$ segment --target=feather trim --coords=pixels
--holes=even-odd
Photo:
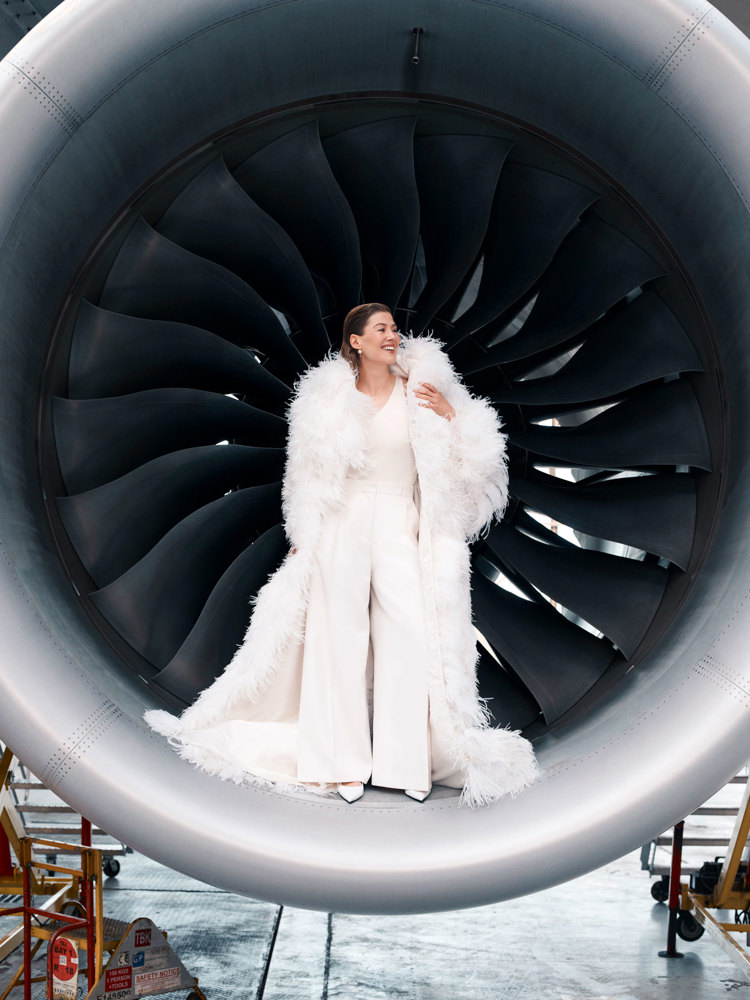
[[[154,731],[164,736],[182,759],[186,760],[206,773],[217,776],[222,780],[231,781],[237,784],[246,784],[271,790],[311,792],[318,795],[331,796],[337,794],[336,787],[330,788],[327,783],[280,782],[247,772],[238,765],[205,748],[190,742],[190,732],[181,720],[165,711],[159,710],[151,710],[144,713],[144,719]]]
[[[304,634],[306,598],[314,556],[312,548],[289,555],[251,602],[252,615],[244,640],[223,672],[211,685],[202,692],[194,703],[181,714],[181,725],[186,729],[206,728],[218,722],[239,703],[244,700],[254,701],[270,683],[281,660],[292,645],[301,642]]]
[[[447,397],[454,407],[457,416],[451,421],[452,436],[450,448],[468,515],[464,527],[464,532],[469,541],[474,541],[494,519],[501,520],[508,501],[507,437],[501,430],[502,424],[494,408],[484,399],[474,398],[464,386],[457,383]]]
[[[513,797],[541,776],[542,772],[536,760],[531,743],[517,732],[509,729],[491,728],[481,729],[467,728],[461,741],[462,756],[466,763],[465,781],[459,800],[459,805],[467,805],[474,808],[486,805],[508,795]]]
[[[347,361],[339,356],[329,356],[316,367],[308,370],[297,383],[294,395],[287,409],[289,429],[286,466],[282,491],[282,509],[286,533],[292,545],[299,549],[316,545],[325,516],[342,505],[345,497],[343,490],[347,467],[366,472],[368,462],[366,418],[372,406],[371,400],[357,389]]]
[[[239,785],[248,785],[274,791],[311,793],[319,796],[332,797],[338,794],[336,787],[329,787],[325,782],[313,784],[268,779],[244,770],[239,766],[202,747],[189,743],[170,741],[182,759],[186,760],[204,772]]]
[[[150,710],[143,713],[143,717],[151,729],[170,740],[174,737],[177,737],[182,728],[182,724],[179,719],[170,713],[162,710]]]

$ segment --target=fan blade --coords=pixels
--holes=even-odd
[[[247,547],[256,531],[266,530],[279,520],[280,489],[276,484],[242,490],[218,499],[194,512],[169,531],[145,556],[116,581],[90,595],[95,606],[121,635],[146,659],[157,666],[165,666],[175,654],[193,627],[218,580],[241,551]]]
[[[472,575],[472,599],[478,629],[529,690],[539,705],[547,723],[551,724],[573,706],[600,678],[615,657],[611,646],[572,623],[545,601],[534,603],[512,595],[475,570]]]
[[[321,315],[315,286],[299,251],[281,226],[257,205],[231,175],[223,160],[217,159],[210,164],[184,189],[167,210],[155,228],[174,243],[200,256],[216,262],[241,277],[271,306],[293,318],[302,331],[302,340],[309,345],[312,361],[319,361],[331,345]]]
[[[229,662],[242,641],[248,626],[250,615],[250,600],[280,564],[288,548],[283,529],[279,524],[264,533],[238,556],[221,577],[212,591],[195,624],[171,660],[154,678],[155,682],[187,703],[191,702],[202,689],[209,686]]]
[[[464,338],[500,316],[530,290],[543,274],[561,243],[581,215],[598,198],[594,192],[566,178],[528,165],[511,163],[506,165],[501,174],[484,248],[484,268],[476,301],[457,321],[449,339],[449,346],[455,346]]]
[[[88,400],[71,400],[53,397],[53,424],[60,466],[68,494],[82,493],[108,482],[160,455],[194,445],[214,444],[223,439],[236,439],[259,446],[282,447],[286,439],[286,422],[281,418],[222,395],[191,389],[164,389],[147,391],[111,398]]]
[[[596,537],[626,544],[664,557],[686,571],[692,549],[696,515],[696,490],[694,477],[688,474],[672,475],[651,475],[609,480],[589,485],[567,483],[551,476],[535,474],[527,478],[511,475],[510,493],[531,507],[574,529]]]
[[[415,166],[421,214],[421,232],[428,281],[414,306],[415,312],[411,322],[414,333],[421,333],[440,308],[451,298],[479,254],[487,230],[489,214],[501,169],[513,143],[492,137],[462,134],[426,136],[415,140]]]
[[[540,708],[526,688],[515,675],[496,662],[484,648],[480,647],[477,669],[480,697],[487,699],[489,709],[497,726],[509,726],[516,729],[524,729],[540,715]]]
[[[346,130],[324,141],[323,147],[334,174],[352,210],[358,230],[363,256],[371,268],[364,274],[364,296],[367,301],[380,301],[394,310],[411,274],[419,233],[420,212],[414,165],[413,139],[416,117],[402,117],[369,123]],[[387,157],[387,170],[383,170],[383,156]]]
[[[606,317],[593,327],[587,340],[570,360],[555,375],[515,382],[512,387],[493,394],[493,401],[526,405],[574,403],[604,399],[660,378],[685,372],[703,372],[705,368],[686,334],[673,315],[653,292],[645,292],[626,307]]]
[[[195,510],[236,487],[281,481],[284,459],[284,449],[258,448],[236,445],[219,446],[211,445],[167,454],[148,462],[122,477],[83,494],[56,498],[57,507],[67,533],[84,565],[98,588],[102,588],[120,576],[148,552],[168,530]]]
[[[152,229],[143,219],[139,219],[124,242],[112,267],[100,299],[101,307],[113,312],[146,318],[178,321],[203,328],[242,346],[257,348],[272,358],[275,364],[298,375],[307,368],[306,360],[292,342],[274,313],[251,287],[224,267],[185,250]]]
[[[662,268],[638,246],[611,225],[590,214],[585,216],[562,244],[542,279],[538,296],[530,315],[518,333],[490,350],[488,354],[493,363],[505,363],[527,358],[566,342],[590,325],[629,293],[662,274]]]
[[[579,546],[562,535],[543,524],[537,519],[532,516],[520,505],[513,515],[513,526],[527,536],[548,546],[572,548],[577,551]],[[537,593],[531,588],[533,597]]]
[[[361,283],[360,247],[355,221],[348,203],[336,181],[320,142],[318,121],[314,121],[299,127],[275,140],[255,153],[235,170],[234,178],[249,194],[287,233],[299,249],[309,269],[329,287],[339,311],[346,311],[359,302]]]
[[[655,615],[666,587],[668,572],[660,566],[593,550],[574,547],[554,547],[536,542],[505,524],[491,527],[486,542],[497,557],[515,569],[542,592],[604,633],[628,658],[633,655]]]
[[[291,394],[290,388],[260,365],[253,355],[207,331],[180,323],[163,320],[148,320],[106,311],[84,301],[80,307],[71,347],[68,378],[70,397],[76,399],[115,396],[152,388],[191,387],[226,393],[246,394],[261,407],[283,412]]]
[[[575,467],[613,469],[684,465],[711,471],[710,448],[702,415],[694,392],[687,382],[678,381],[647,388],[576,427],[531,427],[525,430],[509,427],[508,436],[513,443],[539,456],[545,456]]]

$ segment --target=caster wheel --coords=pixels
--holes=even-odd
[[[82,903],[74,899],[72,899],[65,902],[61,908],[61,913],[78,917],[84,917],[86,912]]]
[[[658,902],[664,902],[668,899],[669,893],[669,876],[663,876],[660,880],[651,884],[650,891],[654,900]]]
[[[697,941],[704,933],[704,928],[695,918],[692,914],[687,911],[680,911],[677,918],[676,931],[680,938],[686,941]]]
[[[103,864],[103,871],[108,878],[114,878],[119,874],[121,867],[119,861],[115,858],[106,858]]]

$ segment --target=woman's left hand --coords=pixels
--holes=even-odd
[[[450,420],[455,417],[455,409],[436,388],[429,383],[423,382],[418,384],[424,388],[415,390],[415,393],[418,399],[423,400],[419,405],[428,407],[440,416]]]

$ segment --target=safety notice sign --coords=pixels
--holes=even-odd
[[[165,934],[148,918],[141,918],[131,923],[116,950],[112,955],[101,978],[90,995],[92,1000],[137,1000],[141,997],[195,988],[195,981],[184,967],[168,942]]]
[[[52,995],[55,1000],[74,1000],[77,996],[79,967],[78,958],[78,947],[76,942],[68,938],[58,937],[52,946]]]
[[[137,995],[157,994],[180,988],[181,969],[177,967],[136,974],[135,987]]]

